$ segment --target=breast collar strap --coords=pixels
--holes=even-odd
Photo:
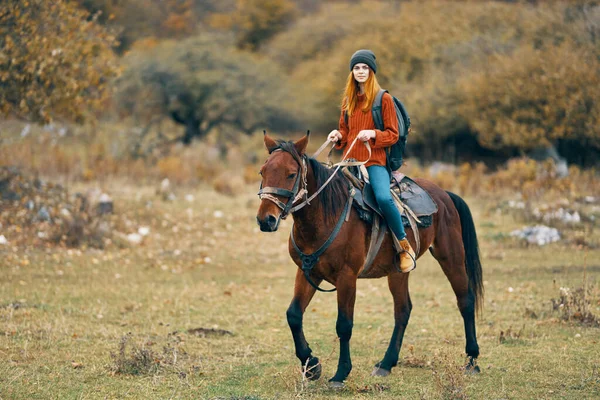
[[[294,248],[300,257],[302,262],[302,270],[306,279],[311,286],[317,290],[323,292],[332,292],[336,290],[336,288],[330,289],[328,290],[322,289],[316,284],[313,281],[310,277],[310,273],[318,262],[320,257],[329,247],[333,242],[341,230],[343,225],[350,210],[353,196],[353,192],[351,192],[343,212],[341,213],[334,229],[325,243],[317,250],[311,254],[306,254],[302,252],[296,243],[293,232],[294,228],[292,227],[290,238]]]
[[[308,199],[307,180],[307,157],[304,153],[299,159],[292,154],[295,160],[299,163],[301,170],[297,176],[292,190],[273,187],[262,187],[262,182],[258,194],[261,200],[266,199],[275,203],[282,211],[280,218],[284,219],[290,214],[310,204],[310,201],[315,198],[332,179],[339,168],[343,165],[361,165],[367,162],[345,162],[345,160],[338,164],[337,168],[326,182]],[[311,254],[305,254],[300,250],[295,241],[292,228],[290,236],[291,241],[302,262],[302,270],[306,279],[311,286],[317,290],[323,292],[333,292],[337,290],[336,288],[326,290],[319,287],[310,277],[310,273],[318,262],[321,255],[326,251],[336,238],[340,231],[349,214],[355,192],[351,188],[347,203],[327,241],[316,251]],[[273,195],[289,198],[287,203],[283,203]],[[304,197],[303,201],[295,207],[292,206],[302,198]],[[284,151],[281,147],[272,151]],[[368,150],[370,155],[370,147],[366,144]],[[356,143],[356,138],[351,147]]]

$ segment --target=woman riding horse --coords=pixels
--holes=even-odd
[[[291,214],[294,221],[289,242],[289,254],[298,267],[296,275],[293,298],[287,312],[287,320],[294,340],[296,355],[303,366],[308,379],[318,379],[321,374],[321,366],[318,358],[313,355],[303,332],[303,315],[321,282],[326,281],[334,285],[337,290],[338,313],[336,331],[339,338],[340,352],[336,373],[330,380],[332,387],[341,387],[352,369],[350,353],[357,279],[387,277],[390,291],[393,297],[395,323],[388,348],[382,360],[375,365],[373,376],[387,376],[398,363],[399,353],[412,308],[408,287],[409,274],[398,272],[395,261],[396,251],[391,235],[386,233],[379,251],[372,262],[372,268],[364,270],[373,228],[352,208],[354,191],[343,174],[334,172],[306,154],[309,135],[295,142],[275,140],[265,134],[264,142],[270,155],[261,169],[262,180],[259,194],[261,201],[256,218],[262,232],[273,232],[278,229],[280,221]],[[468,360],[467,371],[479,372],[476,359],[479,355],[475,323],[475,312],[483,303],[483,280],[476,233],[471,213],[465,201],[455,194],[445,191],[429,181],[416,178],[413,180],[427,191],[438,207],[438,211],[432,215],[431,225],[418,230],[409,229],[407,239],[416,244],[417,237],[421,245],[416,259],[428,251],[435,257],[452,286],[464,324]],[[340,148],[355,137],[371,141],[375,161],[368,166],[371,182],[389,191],[389,176],[385,168],[385,152],[382,147],[388,146],[394,140],[394,116],[390,115],[390,98],[383,98],[387,113],[384,132],[375,130],[368,110],[376,84],[375,75],[376,66],[374,54],[362,51],[355,54],[352,59],[347,100],[344,108],[350,113],[348,126],[340,119],[341,132],[333,131],[329,136],[338,138]],[[404,238],[403,226],[392,214],[388,220],[398,238]],[[366,154],[350,153],[360,159]],[[410,253],[410,247],[405,245],[405,253]]]
[[[359,141],[369,142],[372,149],[372,154],[366,165],[369,178],[376,200],[391,230],[398,240],[402,249],[400,253],[400,268],[404,273],[412,271],[415,267],[415,253],[407,239],[400,214],[390,193],[390,174],[387,167],[385,148],[394,144],[399,139],[398,122],[392,97],[388,92],[384,94],[382,100],[382,111],[384,130],[376,130],[371,110],[373,102],[380,88],[375,75],[377,67],[375,54],[369,50],[359,50],[352,55],[350,62],[350,71],[343,97],[341,115],[339,121],[339,130],[332,130],[327,139],[336,143],[336,149],[341,149],[358,138]],[[366,160],[369,155],[365,146],[355,146],[344,151],[344,158],[353,158],[359,160]]]

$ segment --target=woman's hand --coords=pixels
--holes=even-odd
[[[328,136],[328,140],[334,143],[338,142],[337,141],[342,139],[342,134],[337,130],[332,130]]]
[[[360,140],[364,142],[368,141],[368,140],[376,138],[376,131],[372,130],[361,130],[357,136],[358,140]]]

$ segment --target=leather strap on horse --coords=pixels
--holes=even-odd
[[[300,159],[291,152],[290,153],[301,166],[301,172],[297,177],[292,190],[270,187],[260,188],[258,194],[260,198],[270,200],[283,210],[280,216],[283,220],[289,214],[294,212],[309,204],[331,181],[335,176],[339,169],[344,166],[361,166],[367,163],[371,156],[371,149],[368,142],[363,142],[367,148],[369,155],[368,159],[364,161],[348,161],[345,158],[340,162],[334,165],[338,166],[323,185],[309,198],[307,198],[307,188],[306,175],[308,169],[306,163],[306,155],[302,155]],[[302,261],[302,269],[309,284],[317,290],[324,292],[332,292],[337,289],[325,290],[320,288],[314,283],[310,277],[310,273],[319,260],[320,255],[322,255],[336,238],[340,231],[344,222],[348,220],[355,193],[354,188],[350,188],[348,199],[344,210],[340,216],[336,225],[333,231],[326,242],[314,253],[309,255],[303,253],[298,247],[293,236],[293,226],[290,237],[293,245],[300,256]],[[319,149],[315,154],[315,157],[326,147],[330,140],[328,139]],[[273,195],[285,197],[289,199],[286,205]],[[345,154],[348,154],[358,140],[357,136]],[[301,203],[294,207],[291,206],[302,197],[306,199]],[[284,148],[279,148],[272,151],[277,151],[284,150]],[[329,153],[329,159],[333,146]],[[301,179],[303,187],[300,187]]]
[[[301,173],[297,175],[293,188],[290,190],[273,187],[262,187],[262,182],[258,194],[261,200],[263,199],[267,199],[275,203],[282,211],[279,218],[284,219],[286,218],[288,214],[292,212],[292,205],[304,196],[305,200],[308,192],[306,188],[307,184],[306,179],[307,168],[306,163],[306,156],[304,155],[299,159],[295,157],[293,158],[301,165]],[[288,198],[288,202],[284,203],[275,197],[274,194],[283,197]],[[280,148],[273,151],[282,151]]]
[[[369,155],[366,161],[348,161],[345,159],[335,164],[336,168],[326,182],[314,193],[310,197],[299,204],[291,208],[289,212],[292,213],[302,208],[310,203],[329,183],[335,176],[340,168],[346,166],[359,166],[364,165],[370,160],[372,152],[369,143],[365,140],[364,144],[367,148]],[[325,145],[331,141],[328,139],[317,151],[313,156],[313,158],[319,155],[322,150],[327,146]],[[356,143],[359,137],[356,137],[349,148],[346,153],[347,155]]]
[[[420,237],[417,222],[421,222],[411,209],[404,204],[396,192],[392,190],[391,193],[393,199],[400,213],[402,209],[404,212],[405,210],[406,216],[413,231],[415,239],[415,248],[416,254],[420,254]],[[400,251],[402,250],[398,243],[394,242],[395,245],[397,245],[397,250]]]
[[[310,273],[318,262],[321,255],[325,252],[335,239],[339,233],[351,209],[351,204],[353,197],[353,192],[351,191],[345,207],[338,220],[334,229],[327,240],[318,250],[311,254],[305,254],[300,250],[295,241],[293,233],[294,229],[292,228],[290,235],[291,242],[301,259],[303,272],[306,279],[311,286],[317,290],[323,292],[333,292],[337,290],[336,288],[325,290],[327,289],[322,289],[311,280]]]
[[[372,264],[380,249],[386,233],[387,227],[385,220],[380,218],[375,212],[373,222],[372,228],[369,248],[366,259],[363,269],[359,274],[359,278],[365,277],[367,274]]]
[[[263,188],[262,183],[258,194],[260,198],[269,200],[276,204],[282,211],[279,218],[286,219],[287,215],[299,210],[310,203],[333,179],[340,168],[344,166],[361,166],[367,163],[371,156],[371,149],[368,142],[363,142],[367,148],[369,155],[368,159],[364,161],[348,161],[344,159],[340,162],[336,164],[337,168],[333,172],[326,182],[314,193],[308,198],[306,174],[308,169],[306,163],[306,155],[302,155],[300,159],[292,153],[290,153],[301,166],[301,173],[297,176],[292,190],[270,187]],[[328,139],[312,157],[316,157],[331,141]],[[288,198],[288,202],[284,203],[275,197],[275,195]],[[347,152],[348,154],[359,138],[355,138]],[[295,206],[292,205],[302,198],[303,196],[305,200]],[[283,151],[282,147],[272,151]],[[328,158],[330,157],[333,146],[329,153]]]
[[[333,142],[329,139],[327,139],[319,148],[313,155],[313,156],[311,157],[316,159],[320,154],[328,145],[330,143],[332,144],[331,148],[328,154],[328,160],[332,152],[335,147],[335,142]]]

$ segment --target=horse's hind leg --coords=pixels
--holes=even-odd
[[[465,265],[465,255],[460,232],[453,229],[443,235],[437,234],[431,254],[437,259],[449,281],[456,296],[457,300],[457,304],[463,318],[466,340],[466,353],[469,358],[469,363],[466,368],[473,372],[479,372],[479,368],[474,364],[475,360],[479,355],[479,348],[476,337],[475,316],[475,295],[469,285],[469,281]]]
[[[394,303],[394,313],[395,325],[389,346],[382,361],[376,364],[372,374],[374,376],[388,376],[392,368],[397,365],[400,349],[402,344],[403,338],[409,319],[412,307],[408,287],[408,278],[409,274],[402,274],[395,272],[388,275],[388,285],[393,297]]]
[[[286,314],[288,323],[291,330],[295,346],[296,354],[301,363],[307,378],[311,380],[318,380],[321,374],[321,366],[318,358],[312,356],[312,352],[305,338],[303,330],[303,315],[306,308],[310,302],[316,291],[307,281],[304,276],[302,271],[298,269],[296,276],[294,291],[294,296]],[[317,285],[321,282],[317,279],[316,283]]]

